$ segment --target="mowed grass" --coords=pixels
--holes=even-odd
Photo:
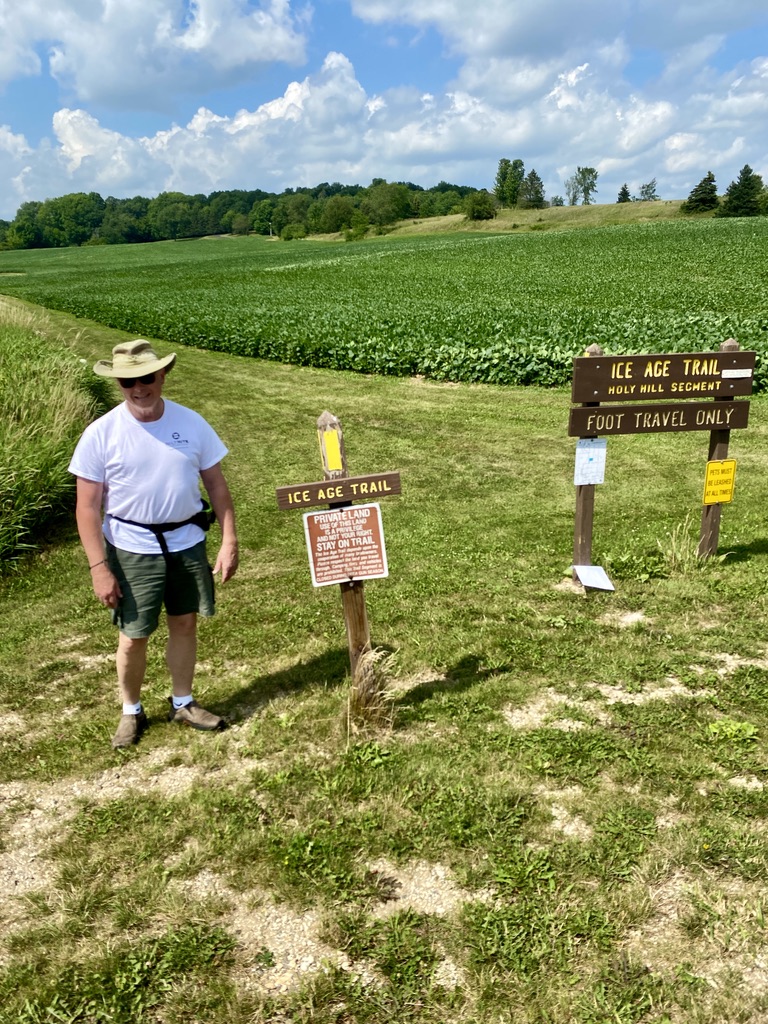
[[[112,752],[108,741],[117,719],[112,628],[94,598],[71,520],[64,520],[20,572],[0,584],[1,795],[0,872],[0,1021],[221,1022],[623,1022],[760,1022],[768,1010],[765,981],[768,676],[764,631],[768,542],[765,524],[766,400],[753,400],[749,429],[732,434],[731,453],[738,461],[735,502],[723,509],[720,556],[702,565],[694,557],[707,448],[707,433],[610,438],[606,483],[597,488],[593,558],[613,573],[616,593],[576,593],[569,583],[574,511],[574,441],[567,438],[568,391],[445,384],[300,368],[190,349],[181,350],[166,393],[206,415],[232,450],[225,463],[239,513],[243,566],[220,594],[219,615],[202,624],[197,698],[232,719],[232,729],[218,736],[182,733],[164,721],[163,631],[153,643],[145,697],[152,727],[135,751]],[[275,487],[321,477],[315,422],[325,408],[340,416],[351,473],[399,469],[404,493],[381,502],[391,577],[365,585],[372,641],[391,653],[392,727],[350,731],[347,724],[348,661],[338,588],[311,588],[300,513],[277,510]],[[123,334],[80,321],[77,352],[89,361],[102,357]],[[53,313],[58,333],[71,321]]]

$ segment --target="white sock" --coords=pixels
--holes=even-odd
[[[174,696],[173,695],[172,700],[174,710],[178,710],[190,704],[193,700],[192,694],[180,697]]]
[[[123,703],[122,709],[122,713],[126,715],[138,715],[142,710],[142,706],[141,702],[135,704],[129,703]]]

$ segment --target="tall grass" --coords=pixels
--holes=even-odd
[[[75,356],[67,339],[46,331],[40,317],[9,302],[0,305],[0,489],[0,573],[7,570],[21,552],[35,545],[35,539],[56,516],[71,503],[74,483],[66,468],[74,446],[85,425],[110,404],[109,384],[95,377],[84,361]]]

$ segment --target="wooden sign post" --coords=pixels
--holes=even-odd
[[[352,681],[356,680],[360,657],[371,649],[369,625],[365,600],[364,581],[341,582],[340,587],[349,651]],[[339,420],[329,412],[323,412],[317,422],[318,437],[325,480],[335,480],[349,476],[341,426]],[[348,502],[331,502],[330,508],[342,506]]]
[[[707,558],[716,554],[718,546],[722,503],[703,504],[702,509],[700,532],[700,539],[697,553],[700,558]],[[730,437],[730,427],[712,430],[710,436],[708,462],[718,461],[727,459]],[[736,352],[739,348],[738,342],[734,339],[728,339],[721,346],[721,351]],[[729,395],[719,401],[732,401]],[[749,379],[751,384],[751,375]]]
[[[592,565],[592,542],[595,492],[595,484],[581,484],[576,487],[576,502],[573,555],[573,566]],[[585,358],[603,356],[603,349],[596,344],[589,347],[585,354]],[[586,402],[584,408],[595,406],[595,402]],[[576,579],[575,569],[572,576]]]
[[[593,346],[586,356],[574,359],[572,402],[581,404],[570,409],[568,435],[583,438],[611,435],[701,430],[710,430],[709,461],[727,459],[730,430],[747,428],[750,402],[734,400],[751,394],[756,352],[741,351],[735,339],[727,339],[716,353],[706,353],[618,356],[606,357],[598,346]],[[591,565],[594,484],[578,487],[574,535],[574,565]],[[716,553],[718,545],[721,503],[703,505],[698,555],[703,558]],[[610,403],[639,402],[643,404],[603,404],[606,400]]]
[[[399,472],[387,472],[364,476],[349,476],[341,424],[337,417],[326,411],[316,420],[324,477],[323,481],[277,488],[276,494],[280,509],[306,508],[328,502],[328,511],[350,509],[355,501],[371,502],[381,497],[401,494]],[[357,507],[355,516],[336,516],[337,519],[370,519],[371,529],[358,528],[358,535],[354,535],[352,525],[345,525],[353,544],[358,543],[366,549],[365,557],[358,559],[356,569],[353,550],[351,556],[353,569],[350,578],[340,583],[342,602],[348,642],[352,682],[357,683],[362,655],[371,650],[370,635],[364,592],[364,578],[382,577],[382,559],[370,557],[369,546],[373,546],[385,558],[377,506],[366,505],[366,509],[376,509],[376,513],[364,513]],[[314,523],[307,528],[307,538],[322,538],[322,524],[317,530]],[[313,577],[317,576],[316,561],[313,566]]]

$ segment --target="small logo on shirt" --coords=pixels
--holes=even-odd
[[[172,440],[166,443],[168,446],[177,448],[189,445],[189,439],[182,439],[180,434],[178,432],[174,432],[171,436],[172,436]]]

